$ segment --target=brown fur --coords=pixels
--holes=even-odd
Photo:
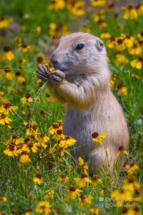
[[[109,161],[110,165],[109,172],[112,172],[114,163],[116,160],[116,154],[118,151],[120,145],[127,147],[129,141],[128,130],[121,106],[120,105],[113,94],[110,88],[110,73],[106,59],[106,50],[102,41],[98,38],[90,34],[79,32],[63,36],[60,41],[59,46],[51,56],[51,61],[57,70],[47,74],[50,79],[47,85],[50,91],[62,104],[67,103],[67,107],[64,119],[63,131],[65,135],[69,135],[77,140],[77,142],[74,146],[70,148],[70,151],[76,160],[80,156],[86,161],[89,155],[90,161],[89,170],[91,174],[93,173],[98,174],[102,165],[106,170],[106,165]],[[102,145],[94,142],[93,143],[91,133],[95,131],[99,133],[106,132],[107,136]],[[84,48],[81,50],[76,50],[76,46],[80,43],[84,44]],[[36,71],[40,74],[41,69],[47,71],[45,66],[40,65],[39,69]],[[123,165],[123,157],[121,154],[120,157],[121,165]]]

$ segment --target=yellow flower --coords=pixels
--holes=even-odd
[[[143,5],[141,4],[139,4],[135,6],[136,10],[138,15],[143,15]]]
[[[34,214],[32,210],[33,209],[27,208],[25,211],[25,215],[30,215]]]
[[[116,38],[116,45],[115,49],[118,51],[124,51],[122,50],[126,49],[125,42],[124,44],[124,39],[120,38]]]
[[[10,27],[9,26],[11,23],[8,19],[3,16],[4,17],[0,17],[0,27],[1,29],[4,28]]]
[[[55,193],[55,191],[53,190],[49,192],[48,193],[48,194],[44,196],[44,200],[54,199],[53,198],[53,197]]]
[[[106,30],[105,29],[101,35],[100,34],[101,39],[105,39],[103,38],[108,39],[111,37],[110,33]]]
[[[111,49],[115,47],[116,41],[117,40],[113,37],[111,37],[107,40],[106,45],[107,47]]]
[[[61,177],[57,179],[58,182],[63,183],[65,184],[69,182],[69,177],[62,175],[61,176]]]
[[[127,58],[123,55],[120,53],[119,52],[116,56],[115,61],[116,66],[119,67],[120,67],[121,64],[125,64],[125,65],[129,62]]]
[[[94,176],[93,174],[92,180],[92,184],[96,186],[100,183],[102,183],[102,181],[99,177],[99,176],[95,174]]]
[[[40,98],[39,97],[35,97],[34,100],[36,101],[40,101]]]
[[[105,5],[106,4],[106,0],[90,0],[92,5],[92,6],[96,7],[94,6],[98,6]]]
[[[7,65],[4,67],[4,75],[7,80],[12,80],[14,78],[14,74],[11,73],[11,67]]]
[[[87,176],[88,172],[87,174],[88,166],[86,162],[84,162],[84,161],[80,156],[78,159],[79,164],[82,168],[83,171]]]
[[[56,10],[63,9],[65,7],[65,3],[64,0],[50,0],[50,3],[48,7],[49,10],[54,10],[52,9]]]
[[[38,36],[40,35],[41,31],[41,27],[39,25],[36,29],[35,35]]]
[[[71,11],[73,15],[78,16],[83,16],[85,13],[85,2],[83,1],[80,1],[76,2],[73,6],[73,7]]]
[[[143,53],[142,53],[140,54],[139,54],[137,59],[132,61],[131,62],[131,66],[137,68],[137,69],[141,69],[143,65]]]
[[[26,104],[27,100],[29,102],[32,102],[33,101],[31,97],[30,93],[26,93],[22,99],[21,98],[21,102],[22,104]]]
[[[60,141],[60,145],[64,146],[65,148],[65,146],[68,147],[74,145],[76,142],[77,141],[73,138],[69,136],[65,136],[63,140]]]
[[[26,81],[26,80],[23,76],[22,78],[22,74],[21,71],[17,71],[16,74],[16,78],[19,83],[25,83]]]
[[[19,63],[23,64],[27,61],[24,59],[20,58],[18,61]]]
[[[124,208],[124,212],[121,214],[126,215],[142,215],[142,212],[138,210],[140,209],[138,207],[126,208],[128,207]]]
[[[98,10],[97,14],[93,14],[93,18],[95,22],[98,22],[100,19],[103,20],[105,19],[104,11],[105,10],[102,9]]]
[[[57,123],[54,123],[48,130],[49,133],[53,135],[53,134],[57,132],[57,130],[61,130],[63,128],[61,127],[63,126],[59,125],[58,121]]]
[[[50,214],[51,213],[51,209],[52,205],[50,205],[50,203],[46,201],[41,201],[41,203],[40,201],[35,209],[36,212],[39,213],[44,213],[44,215]]]
[[[143,40],[143,30],[141,33],[137,34],[138,39],[139,39]]]
[[[70,186],[69,191],[68,189],[68,194],[67,198],[71,200],[71,199],[75,199],[75,198],[81,194],[79,193],[83,191],[78,189],[74,186]]]
[[[115,201],[115,202],[117,206],[120,205],[122,206],[124,203],[125,202],[126,202],[131,199],[132,199],[132,195],[130,191],[127,191],[122,189],[120,190],[117,189],[115,190],[111,193],[111,198],[113,198],[118,201]]]
[[[124,45],[125,43],[126,47],[130,48],[128,47],[132,47],[135,40],[134,37],[130,36],[128,33],[124,33],[124,35],[122,32],[121,36],[124,40]]]
[[[123,185],[124,186],[122,186],[125,191],[129,191],[133,194],[135,190],[136,189],[140,189],[141,187],[141,185],[135,181],[135,177],[131,175],[130,176],[129,174],[128,179],[122,181]]]
[[[9,144],[5,150],[3,151],[4,153],[5,154],[11,157],[17,156],[18,155],[16,149],[15,144],[13,143],[9,143]]]
[[[7,200],[7,198],[2,196],[0,196],[0,201],[2,201],[6,202]]]
[[[140,79],[138,80],[142,79],[136,74],[133,74],[130,76],[137,78],[135,79]]]
[[[57,141],[61,139],[64,139],[66,137],[63,135],[63,131],[59,129],[57,131],[56,129],[56,134],[51,138],[56,140],[57,140]]]
[[[20,162],[24,163],[31,162],[31,159],[30,159],[27,151],[22,151],[20,158]]]
[[[82,31],[87,33],[91,33],[91,31],[87,24],[84,23],[82,27]]]
[[[101,29],[107,26],[107,24],[101,19],[97,21],[98,28]]]
[[[87,197],[83,195],[85,194],[80,194],[79,198],[80,196],[79,200],[79,204],[80,202],[79,208],[84,207],[89,208],[91,204],[91,200],[94,198],[90,195]]]
[[[34,153],[36,153],[38,149],[37,150],[36,143],[31,142],[33,141],[28,141],[27,144],[26,143],[23,147],[23,150],[26,151],[30,152],[30,150]]]
[[[49,137],[47,136],[45,135],[47,134],[42,134],[44,133],[40,134],[39,138],[36,139],[41,142],[42,142],[42,141],[46,143],[47,142],[49,141]]]
[[[0,124],[4,125],[9,124],[12,120],[5,115],[7,114],[1,113],[0,114]]]
[[[88,211],[93,215],[99,215],[100,213],[99,209],[97,208],[92,208]]]
[[[133,174],[133,171],[137,169],[139,169],[139,168],[136,164],[132,163],[131,164],[127,164],[125,167],[127,170],[129,174]]]
[[[122,84],[117,84],[117,90],[119,95],[122,94],[125,96],[127,96],[127,87],[123,87]]]
[[[119,24],[115,26],[115,29],[120,30],[122,30],[124,26],[121,24]]]
[[[91,134],[92,136],[92,141],[95,141],[101,144],[102,145],[103,144],[103,140],[100,138],[106,138],[106,132],[104,132],[100,134],[99,135],[96,131]]]
[[[34,184],[35,183],[38,183],[40,185],[43,183],[41,179],[42,178],[41,174],[36,174],[36,175],[33,179]]]
[[[12,52],[9,46],[4,46],[3,51],[0,56],[2,60],[3,61],[7,60],[12,61],[15,57],[15,56]]]
[[[49,102],[56,102],[58,100],[56,98],[52,97],[48,94],[46,94],[46,101]]]
[[[0,108],[0,113],[4,113],[4,114],[8,115],[10,111],[13,115],[13,110],[17,110],[18,108],[18,106],[11,106],[11,102],[5,102],[5,104],[1,107]]]
[[[27,32],[26,31],[26,27],[23,25],[21,26],[20,27],[20,31],[23,33]]]
[[[92,182],[87,176],[85,173],[82,173],[81,178],[77,178],[73,179],[76,181],[77,186],[81,187],[85,187],[87,182],[92,183]]]
[[[129,19],[134,20],[132,19],[137,19],[138,14],[137,13],[135,6],[131,5],[127,5],[126,7],[121,7],[124,11],[125,9],[123,17],[125,19]]]
[[[127,155],[129,155],[129,154],[125,149],[123,145],[119,146],[119,147],[118,151],[119,150],[117,154],[116,155],[117,158],[120,154],[122,152]]]
[[[128,49],[129,54],[134,55],[139,55],[142,51],[142,50],[139,45],[138,43],[135,43],[130,47]]]
[[[51,66],[53,65],[51,63],[49,59],[48,62],[44,65],[47,65],[50,72],[51,70],[51,72],[55,69]]]
[[[17,51],[19,52],[20,51],[26,52],[30,51],[34,51],[33,50],[31,45],[26,46],[28,45],[22,44],[21,44]]]
[[[21,38],[20,38],[17,36],[18,37],[14,38],[15,43],[19,46],[21,46]]]
[[[67,147],[61,147],[61,145],[58,149],[58,150],[61,154],[61,156],[64,156],[64,152],[65,153],[69,155],[71,154],[66,150],[64,149]]]

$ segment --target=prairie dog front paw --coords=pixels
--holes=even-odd
[[[37,76],[40,80],[41,78],[43,82],[44,80],[44,82],[48,80],[49,78],[50,73],[51,73],[46,65],[42,64],[39,64],[38,67],[38,69],[36,70],[38,74]]]
[[[52,71],[49,76],[51,82],[56,83],[56,84],[61,82],[61,80],[62,82],[64,78],[65,80],[65,75],[62,71],[58,70],[54,70],[56,71]]]

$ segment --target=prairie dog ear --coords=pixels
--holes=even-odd
[[[102,50],[104,46],[104,42],[100,39],[98,38],[96,42],[96,47],[98,51],[102,51]]]

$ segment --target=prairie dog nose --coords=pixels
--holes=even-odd
[[[57,59],[57,56],[53,53],[50,58],[51,64],[52,62],[53,67],[56,67],[59,63]]]

